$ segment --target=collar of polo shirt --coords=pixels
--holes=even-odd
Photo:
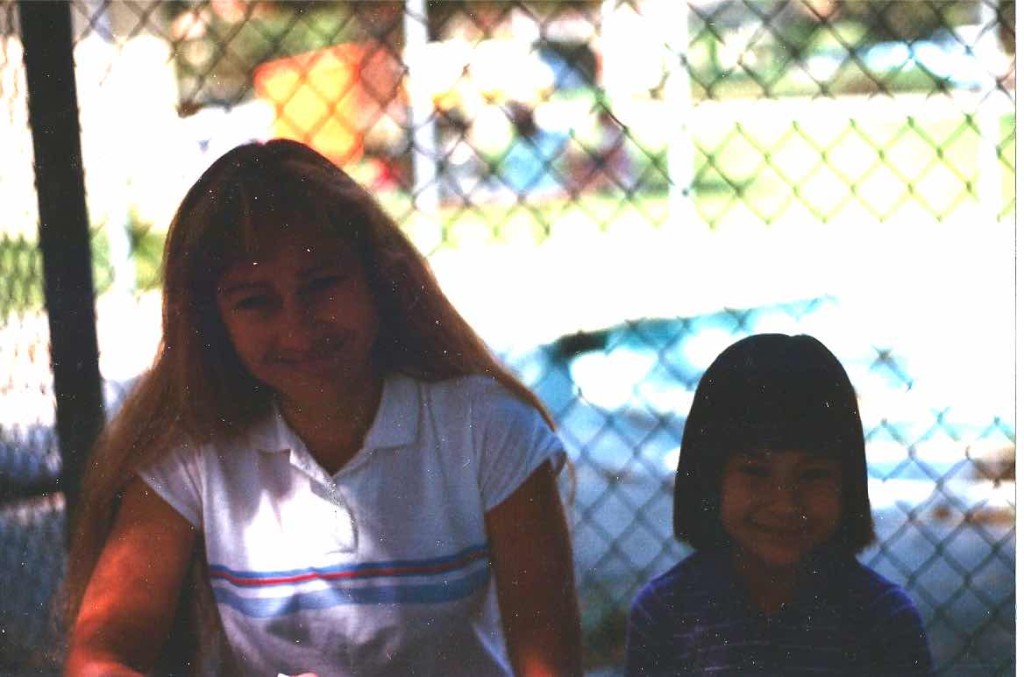
[[[415,382],[407,376],[400,374],[389,374],[384,381],[380,405],[358,456],[367,451],[407,446],[414,442],[417,436],[420,414],[419,391]],[[273,454],[302,449],[302,456],[308,455],[301,440],[287,425],[276,402],[272,414],[267,421],[254,429],[251,438],[251,447],[263,453]],[[293,463],[297,456],[293,452]]]

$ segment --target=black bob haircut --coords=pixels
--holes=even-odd
[[[852,555],[857,553],[873,542],[875,537],[868,493],[864,435],[855,392],[847,374],[837,358],[818,340],[807,335],[760,334],[741,339],[722,352],[712,363],[699,382],[683,434],[674,494],[674,536],[698,549],[724,546],[729,542],[720,522],[721,480],[726,461],[733,453],[763,450],[796,450],[827,455],[840,460],[842,489],[840,523],[830,544]]]

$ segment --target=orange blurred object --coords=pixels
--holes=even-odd
[[[309,145],[339,165],[360,159],[363,155],[365,134],[399,95],[403,69],[388,50],[378,43],[349,43],[266,62],[255,69],[254,86],[257,97],[272,103],[275,109],[274,136],[297,140]]]

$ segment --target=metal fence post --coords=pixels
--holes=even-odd
[[[989,91],[980,94],[977,112],[977,123],[979,137],[978,152],[977,194],[981,212],[986,224],[998,224],[1003,208],[1000,160],[1000,102],[997,97],[999,78],[994,73],[998,70],[1001,48],[998,37],[999,23],[997,0],[978,0],[977,10],[979,31],[974,48],[983,66],[983,87]]]
[[[426,87],[425,65],[422,61],[426,54],[425,48],[429,45],[427,6],[426,0],[406,0],[403,18],[404,44],[402,59],[407,72],[407,86],[409,93],[409,124],[411,136],[410,152],[412,156],[413,182],[412,191],[417,211],[434,217],[440,202],[440,194],[437,171],[438,150],[436,137],[434,108],[431,94]],[[441,243],[443,236],[439,229],[421,243],[425,251],[430,251]]]
[[[32,130],[39,211],[39,244],[42,256],[56,407],[57,433],[63,462],[60,485],[64,491],[69,519],[74,511],[87,455],[104,422],[104,409],[99,369],[90,242],[82,167],[81,142],[73,60],[70,4],[66,2],[38,2],[18,0],[28,95],[29,120]]]
[[[105,178],[105,183],[109,180],[118,196],[107,214],[103,228],[109,249],[109,260],[112,273],[111,289],[122,303],[132,303],[137,284],[137,272],[132,250],[132,230],[130,220],[128,177],[127,173],[129,164],[123,160],[117,164],[125,168],[115,177]],[[111,28],[111,4],[103,0],[87,0],[85,5],[88,9],[93,39],[101,41],[109,48],[112,62],[116,59],[119,49]]]
[[[670,182],[669,195],[669,213],[676,226],[688,230],[698,230],[702,221],[696,217],[691,193],[694,169],[694,158],[691,135],[691,128],[694,109],[691,97],[691,85],[687,60],[690,36],[689,26],[690,10],[686,2],[651,5],[656,21],[660,20],[660,26],[667,53],[664,58],[665,80],[663,95],[665,103],[678,117],[678,123],[668,133],[667,169]]]

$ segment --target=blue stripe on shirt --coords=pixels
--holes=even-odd
[[[367,580],[377,578],[394,578],[443,574],[467,568],[477,561],[488,557],[487,545],[475,545],[453,554],[439,557],[414,560],[394,560],[325,567],[313,567],[275,571],[251,571],[232,569],[223,565],[211,564],[208,568],[210,579],[242,587],[250,587],[294,584],[296,579],[352,579]]]
[[[256,598],[243,596],[223,586],[215,587],[213,591],[216,602],[250,617],[265,618],[277,617],[302,611],[324,609],[346,605],[391,604],[426,604],[452,602],[467,597],[487,585],[490,575],[490,568],[483,568],[460,579],[419,584],[397,585],[383,585],[367,587],[334,587],[317,591],[270,598],[260,597]]]

